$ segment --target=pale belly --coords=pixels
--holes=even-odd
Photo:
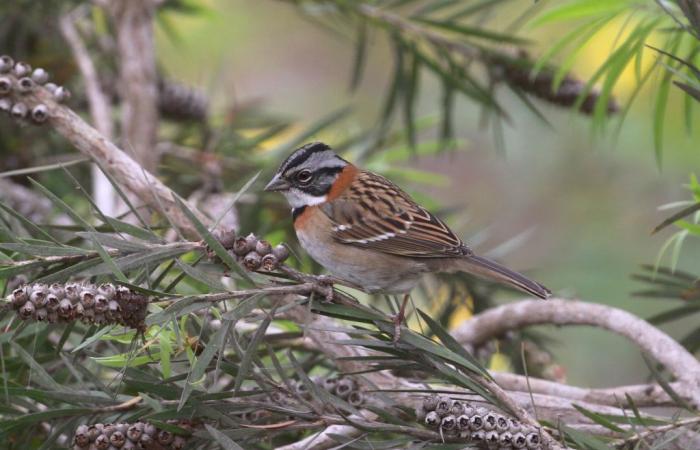
[[[297,236],[302,246],[313,259],[320,264],[333,275],[361,287],[367,292],[393,294],[408,293],[418,282],[422,274],[428,270],[424,264],[418,264],[409,259],[361,249],[348,245],[341,245],[336,252],[327,252],[327,245],[321,244],[317,238],[309,236],[302,232],[297,232]]]

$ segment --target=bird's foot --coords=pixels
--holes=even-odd
[[[391,316],[394,327],[393,344],[397,345],[400,340],[401,334],[401,328],[405,320],[404,314],[400,312],[400,313]]]
[[[324,297],[323,303],[332,303],[334,298],[334,287],[332,278],[324,275],[319,275],[316,279],[316,284],[318,292]]]

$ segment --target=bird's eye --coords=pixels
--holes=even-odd
[[[301,170],[296,176],[297,181],[303,184],[309,183],[311,181],[312,177],[312,173],[308,170]]]

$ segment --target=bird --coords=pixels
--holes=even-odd
[[[398,339],[410,292],[425,273],[452,272],[464,272],[512,286],[531,295],[544,299],[551,297],[551,291],[541,284],[484,257],[476,255],[444,222],[412,199],[406,192],[383,176],[360,168],[341,157],[327,143],[311,142],[296,149],[284,160],[263,190],[282,193],[291,207],[293,224],[298,239],[303,249],[332,275],[370,294],[403,295],[403,302],[393,321],[396,328],[394,339]]]

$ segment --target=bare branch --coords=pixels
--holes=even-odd
[[[657,406],[672,406],[676,404],[658,384],[647,384],[623,386],[604,389],[591,389],[568,385],[531,377],[528,379],[524,376],[510,373],[498,372],[491,372],[492,376],[501,387],[509,391],[537,393],[569,400],[616,407],[627,403],[626,396],[630,397],[636,406],[640,407]],[[675,382],[670,384],[675,391],[680,387],[679,383]]]
[[[587,302],[553,299],[548,301],[532,300],[516,302],[491,309],[476,316],[453,332],[455,338],[462,343],[476,345],[503,334],[508,331],[534,325],[550,324],[555,325],[587,325],[602,328],[628,338],[669,370],[679,380],[678,393],[691,401],[695,407],[700,407],[700,363],[684,348],[669,336],[640,318],[618,308]]]
[[[119,86],[122,102],[122,146],[133,150],[134,157],[147,170],[155,174],[158,162],[158,154],[154,150],[156,141],[159,118],[158,111],[158,92],[153,30],[156,2],[136,0],[115,0],[109,3],[108,10],[112,16],[116,27],[117,48],[120,63]]]
[[[132,158],[120,149],[101,133],[89,125],[70,109],[57,103],[46,89],[38,88],[36,91],[23,97],[25,101],[35,104],[43,103],[47,106],[49,117],[48,123],[60,134],[72,143],[77,149],[97,162],[122,185],[139,197],[144,203],[168,217],[183,233],[186,237],[197,238],[198,234],[189,220],[176,204],[175,199],[177,195],[149,172],[144,169]],[[191,205],[189,207],[197,216],[201,222],[208,226],[212,225],[212,221]]]

